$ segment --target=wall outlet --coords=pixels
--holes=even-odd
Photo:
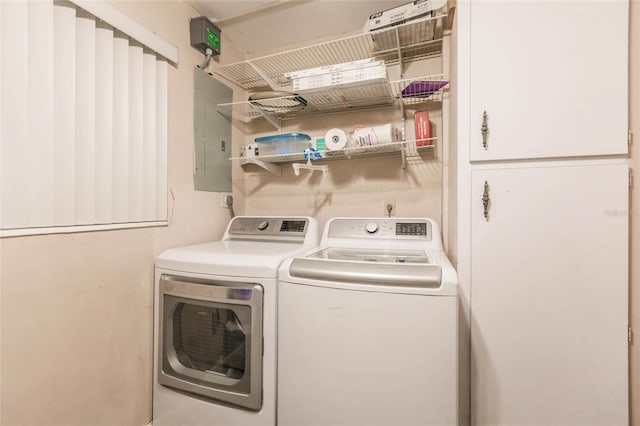
[[[232,194],[230,193],[220,193],[220,207],[225,208],[229,208],[229,206],[227,202],[227,196],[232,196]]]
[[[387,217],[396,216],[396,207],[395,198],[388,198],[383,200],[383,215]]]

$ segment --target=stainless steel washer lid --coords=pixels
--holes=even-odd
[[[441,296],[456,296],[458,292],[457,274],[443,251],[439,229],[436,222],[427,218],[332,218],[324,228],[321,248],[287,259],[279,269],[279,281],[288,283],[348,290]]]
[[[292,261],[289,271],[292,277],[366,284],[398,286],[412,286],[430,288],[438,288],[441,284],[441,267],[430,262],[425,252],[418,250],[397,250],[373,249],[367,250],[351,248],[325,248],[309,254],[306,258],[297,258]]]
[[[426,264],[431,263],[427,255],[423,250],[370,249],[329,247],[311,253],[307,257],[311,259],[341,260],[348,261],[371,262],[400,263],[413,263]]]

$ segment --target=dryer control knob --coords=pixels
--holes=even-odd
[[[377,223],[373,222],[372,222],[365,224],[365,229],[367,233],[372,234],[377,232],[379,228]]]
[[[258,230],[263,231],[267,229],[269,225],[269,222],[265,220],[265,221],[260,222],[258,225]]]

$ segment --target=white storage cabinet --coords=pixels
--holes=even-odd
[[[623,160],[613,164],[529,165],[485,169],[477,168],[472,171],[471,302],[473,424],[481,425],[622,425],[627,423],[627,326],[628,168]],[[483,198],[486,182],[489,201],[486,219]]]
[[[472,0],[458,3],[454,30],[453,77],[453,132],[458,138],[455,166],[457,185],[454,235],[462,295],[466,305],[470,354],[461,367],[470,369],[470,423],[476,425],[622,425],[628,423],[628,208],[629,174],[626,156],[628,148],[627,99],[628,2],[624,1],[566,2],[493,2]]]
[[[627,100],[628,6],[627,1],[611,1],[472,1],[470,5],[471,18],[470,37],[470,71],[471,161],[486,160],[627,154]],[[484,121],[486,136],[483,144],[482,131]]]

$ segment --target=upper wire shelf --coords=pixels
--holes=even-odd
[[[291,79],[287,76],[290,72],[371,58],[382,61],[389,66],[404,61],[418,60],[441,55],[442,51],[442,40],[448,15],[444,15],[411,21],[404,24],[313,45],[218,67],[216,73],[246,90],[270,87],[275,90],[274,85],[284,88],[291,85]]]
[[[334,112],[393,106],[398,102],[408,105],[412,105],[427,102],[440,102],[443,98],[443,93],[447,85],[443,74],[439,74],[354,87],[343,88],[261,100],[260,104],[250,101],[220,104],[217,106],[224,111],[231,112],[249,120],[262,117],[264,112],[270,113],[282,119],[288,119],[308,115],[315,115]],[[307,105],[302,105],[296,100],[303,97]]]

